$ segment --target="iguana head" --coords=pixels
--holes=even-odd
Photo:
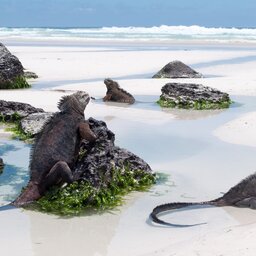
[[[79,91],[75,93],[67,96],[63,96],[60,101],[58,105],[58,108],[63,112],[75,111],[80,113],[83,114],[86,107],[90,100],[90,97],[88,93],[81,91]]]
[[[104,81],[105,84],[107,88],[107,90],[116,89],[120,88],[117,82],[116,82],[109,78],[106,78]]]

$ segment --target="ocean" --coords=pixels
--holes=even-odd
[[[112,27],[90,28],[16,28],[0,27],[0,39],[20,39],[49,40],[60,40],[67,41],[65,40],[80,41],[129,41],[150,41],[154,40],[161,41],[204,41],[228,43],[231,42],[241,42],[252,43],[256,42],[256,28],[209,28],[193,25],[195,26],[171,26],[161,25],[163,26],[145,27]]]

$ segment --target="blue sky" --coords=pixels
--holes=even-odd
[[[0,0],[0,26],[23,27],[89,27],[112,26],[136,26],[183,25],[197,25],[209,27],[256,27],[256,0],[158,0],[63,0]]]

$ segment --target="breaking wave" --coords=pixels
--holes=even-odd
[[[171,26],[161,25],[163,26],[145,27],[113,27],[91,28],[10,28],[4,27],[0,28],[0,38],[33,38],[39,40],[97,40],[101,41],[106,40],[165,40],[197,40],[210,41],[231,42],[229,41],[238,42],[256,42],[256,28],[210,28],[198,26]]]

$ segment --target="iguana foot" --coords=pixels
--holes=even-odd
[[[41,197],[41,195],[39,191],[39,187],[37,183],[32,181],[30,181],[27,186],[20,195],[12,204],[13,205],[17,207],[25,206],[37,200]]]
[[[88,122],[84,122],[80,123],[79,127],[79,131],[82,138],[85,139],[90,142],[94,142],[97,138],[97,137],[92,130],[91,130],[89,125]]]
[[[250,198],[246,198],[237,202],[235,205],[239,207],[247,207],[252,209],[256,209],[256,197],[248,197]]]
[[[57,184],[62,183],[68,183],[68,184],[73,182],[73,176],[70,168],[67,163],[63,161],[59,161],[53,166],[48,174],[45,179],[43,186],[43,190],[44,192],[50,187]]]
[[[47,190],[48,189],[52,186],[61,183],[71,183],[73,180],[73,176],[71,171],[67,163],[63,161],[59,161],[53,166],[48,174],[45,179],[43,183],[38,184],[37,182],[31,181],[30,181],[25,189],[21,194],[12,204],[13,205],[19,207],[27,205],[37,200],[43,196]]]

